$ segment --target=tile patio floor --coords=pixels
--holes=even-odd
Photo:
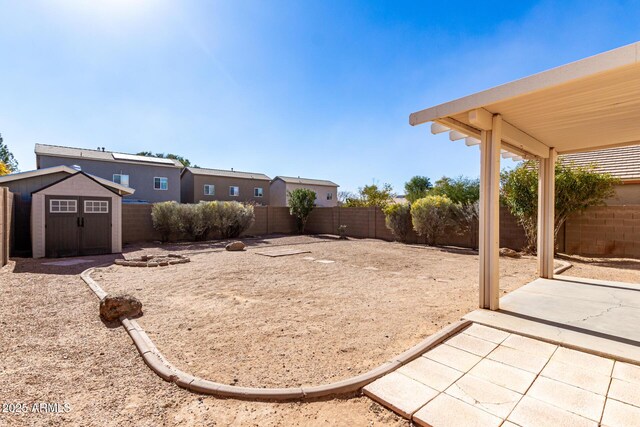
[[[428,426],[609,426],[640,426],[640,366],[625,363],[566,348],[474,323],[469,327],[410,363],[366,386],[364,390],[366,395],[419,425]]]

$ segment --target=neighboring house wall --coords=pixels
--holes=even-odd
[[[606,200],[605,203],[608,205],[613,205],[617,206],[626,205],[640,205],[640,183],[633,183],[620,185],[615,186],[615,195],[611,198]]]
[[[316,194],[316,206],[321,207],[333,207],[337,206],[337,187],[331,186],[312,185],[292,183],[286,183],[279,179],[275,179],[270,186],[272,194],[271,203],[274,206],[288,206],[288,193],[296,189],[308,189],[314,191]],[[332,199],[327,201],[327,193],[332,193]]]
[[[0,187],[0,267],[6,265],[9,259],[11,232],[13,194],[5,187]]]
[[[80,166],[83,172],[112,181],[114,174],[122,174],[129,175],[129,187],[135,189],[135,194],[126,196],[122,199],[141,200],[150,202],[173,201],[180,201],[180,168],[170,166],[154,165],[120,162],[111,162],[95,160],[73,158],[38,155],[37,160],[39,169],[62,165],[71,166],[76,165]],[[154,190],[154,177],[166,177],[168,181],[168,190]]]
[[[190,171],[185,169],[182,174],[180,179],[181,191],[181,203],[194,203],[195,198],[194,197],[194,175]]]
[[[193,183],[188,183],[185,190],[189,196],[183,199],[195,203],[202,201],[227,201],[250,202],[262,205],[268,205],[270,199],[269,180],[264,180],[236,177],[222,177],[218,176],[193,174],[186,170],[182,177],[183,180],[190,180],[189,176],[192,176]],[[204,184],[215,186],[215,195],[204,195]],[[239,187],[239,196],[229,196],[230,186],[235,186]],[[263,193],[263,197],[254,197],[254,188],[262,188]],[[190,194],[193,194],[193,200],[190,199]]]
[[[46,240],[46,236],[45,219],[46,215],[45,196],[49,195],[54,196],[68,196],[107,197],[111,198],[112,226],[111,234],[112,250],[113,253],[118,253],[122,251],[122,220],[121,197],[115,194],[91,179],[81,174],[78,174],[57,184],[42,190],[33,195],[32,200],[31,231],[32,229],[32,253],[34,258],[41,258],[45,256]]]

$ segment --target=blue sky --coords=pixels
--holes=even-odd
[[[423,108],[613,48],[640,40],[640,1],[466,1],[450,2],[420,1],[233,1],[67,0],[30,1],[0,0],[0,132],[25,171],[35,167],[35,142],[130,152],[146,151],[178,153],[205,167],[222,168],[335,180],[345,190],[355,190],[364,184],[390,182],[398,193],[412,175],[425,175],[434,180],[442,176],[479,175],[479,151],[429,133],[429,126],[409,127],[408,114]]]

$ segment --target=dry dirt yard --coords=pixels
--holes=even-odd
[[[294,387],[325,384],[366,372],[407,349],[478,306],[478,255],[472,251],[429,248],[369,239],[345,241],[327,237],[277,237],[265,240],[246,242],[251,245],[243,252],[229,252],[219,247],[175,246],[162,249],[190,256],[191,263],[158,268],[138,268],[113,265],[96,271],[92,276],[108,293],[127,292],[142,300],[144,314],[138,321],[165,356],[180,369],[201,377],[226,384],[257,387]],[[502,258],[501,265],[503,293],[533,280],[537,263],[531,258],[514,259]],[[311,253],[273,258],[256,254],[264,249],[284,247],[306,250]],[[142,249],[126,254],[131,257],[152,251]]]
[[[88,257],[92,262],[71,266],[44,265],[54,260],[16,259],[14,264],[0,270],[0,403],[7,404],[60,403],[69,403],[70,411],[66,413],[0,413],[0,426],[33,426],[83,425],[98,426],[249,425],[272,426],[367,425],[404,426],[408,423],[364,397],[280,404],[222,399],[194,394],[163,381],[145,365],[122,327],[108,327],[98,319],[98,300],[77,275],[86,268],[112,262],[115,256]],[[350,266],[356,273],[340,286],[347,287],[376,272],[382,279],[364,283],[371,290],[384,291],[382,296],[360,295],[381,306],[372,308],[365,332],[371,336],[369,345],[351,351],[348,358],[343,358],[341,348],[353,345],[355,321],[363,316],[353,311],[352,305],[367,304],[357,301],[343,304],[345,297],[339,292],[327,308],[340,313],[345,322],[335,325],[337,313],[327,313],[325,330],[343,338],[336,349],[319,339],[309,344],[318,357],[308,366],[315,363],[332,366],[331,372],[319,375],[314,367],[296,379],[291,372],[276,384],[316,382],[315,377],[337,378],[351,375],[360,359],[398,353],[448,322],[446,312],[457,319],[462,313],[461,290],[452,278],[461,277],[469,280],[466,310],[475,308],[477,259],[475,255],[450,254],[434,249],[403,247],[397,244],[371,241],[331,242],[290,238],[252,241],[250,250],[237,256],[226,273],[217,269],[223,287],[218,291],[200,291],[217,297],[230,311],[220,311],[218,321],[228,325],[233,319],[232,312],[245,310],[242,298],[235,304],[225,293],[234,286],[247,292],[253,287],[242,284],[241,273],[231,273],[238,260],[256,260],[257,246],[307,244],[316,259],[323,244],[327,249],[324,258],[335,260],[335,264],[300,264],[304,269],[294,271],[292,280],[304,287],[304,279],[317,267],[335,268],[338,261]],[[283,361],[289,347],[273,349],[282,343],[277,328],[264,336],[264,318],[245,318],[246,329],[236,340],[246,346],[256,346],[249,340],[256,334],[263,356],[252,360],[255,377],[241,376],[245,384],[255,383],[268,365],[287,372],[271,361]],[[172,304],[163,300],[173,295],[179,300],[179,292],[158,288],[157,298],[149,298],[136,289],[157,286],[146,276],[152,269],[106,270],[103,276],[122,275],[123,284],[145,279],[145,285],[131,288],[145,303],[145,315],[138,321],[150,329],[155,311]],[[566,274],[640,282],[638,260],[596,260],[598,267],[573,260],[582,270],[569,269]],[[215,371],[214,379],[233,381],[231,363],[239,360],[237,354],[250,355],[243,347],[227,348],[233,340],[224,334],[220,339],[221,351],[205,356]],[[459,307],[442,311],[427,299],[423,308],[409,297],[401,291],[419,276],[430,277],[448,282],[420,278],[422,291],[442,287],[446,302]],[[221,248],[221,244],[179,245],[180,252],[190,254],[194,263],[183,265],[180,276],[193,275],[200,255],[205,257]],[[536,269],[531,260],[510,261],[502,258],[502,265],[522,266],[523,277],[504,278],[503,283],[514,287],[526,282]],[[171,332],[158,329],[151,336],[172,361],[191,367],[180,349],[165,347],[161,337]],[[322,269],[328,279],[314,292],[339,290],[330,269]],[[273,324],[287,322],[289,312],[279,309],[263,315]],[[354,364],[351,371],[333,370],[333,362],[319,357],[323,352],[335,359],[339,368],[346,360]],[[166,248],[129,248],[127,255],[162,251]],[[377,329],[388,330],[387,322],[394,324],[397,330],[383,340]],[[304,361],[295,352],[283,363],[291,365]],[[344,242],[363,251],[343,252],[338,248]],[[394,295],[406,297],[394,310],[390,302]],[[398,314],[413,321],[402,326],[395,318]],[[192,351],[198,340],[192,337],[186,350]],[[298,298],[314,306],[314,300],[301,294]],[[306,321],[304,316],[295,327],[299,332]],[[405,272],[405,281],[398,277],[392,272]],[[415,309],[414,313],[401,309],[407,304]],[[389,348],[372,348],[381,341]],[[315,325],[321,321],[310,316],[309,323]],[[211,262],[206,269],[223,268]],[[375,258],[377,271],[359,267],[372,267]],[[303,305],[302,314],[314,311]],[[264,272],[277,275],[275,267]],[[262,305],[273,304],[266,296]],[[384,318],[381,309],[393,315]],[[176,306],[165,315],[178,312]],[[441,261],[452,256],[457,261]],[[298,342],[309,343],[308,337]]]

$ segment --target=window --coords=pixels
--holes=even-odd
[[[129,175],[123,174],[113,174],[113,182],[119,184],[129,187]]]
[[[328,192],[326,198],[326,200],[333,200],[333,194],[332,192]]]
[[[204,187],[204,195],[208,195],[211,196],[215,195],[215,185],[209,184],[205,184]]]
[[[254,197],[263,197],[263,188],[254,188]]]
[[[109,213],[109,206],[108,201],[96,200],[84,200],[84,213]]]
[[[50,213],[77,213],[77,200],[54,199],[50,199]]]
[[[239,196],[239,187],[237,186],[230,186],[229,189],[229,196]]]
[[[154,180],[154,189],[157,190],[168,190],[168,178],[164,177],[155,177]]]

